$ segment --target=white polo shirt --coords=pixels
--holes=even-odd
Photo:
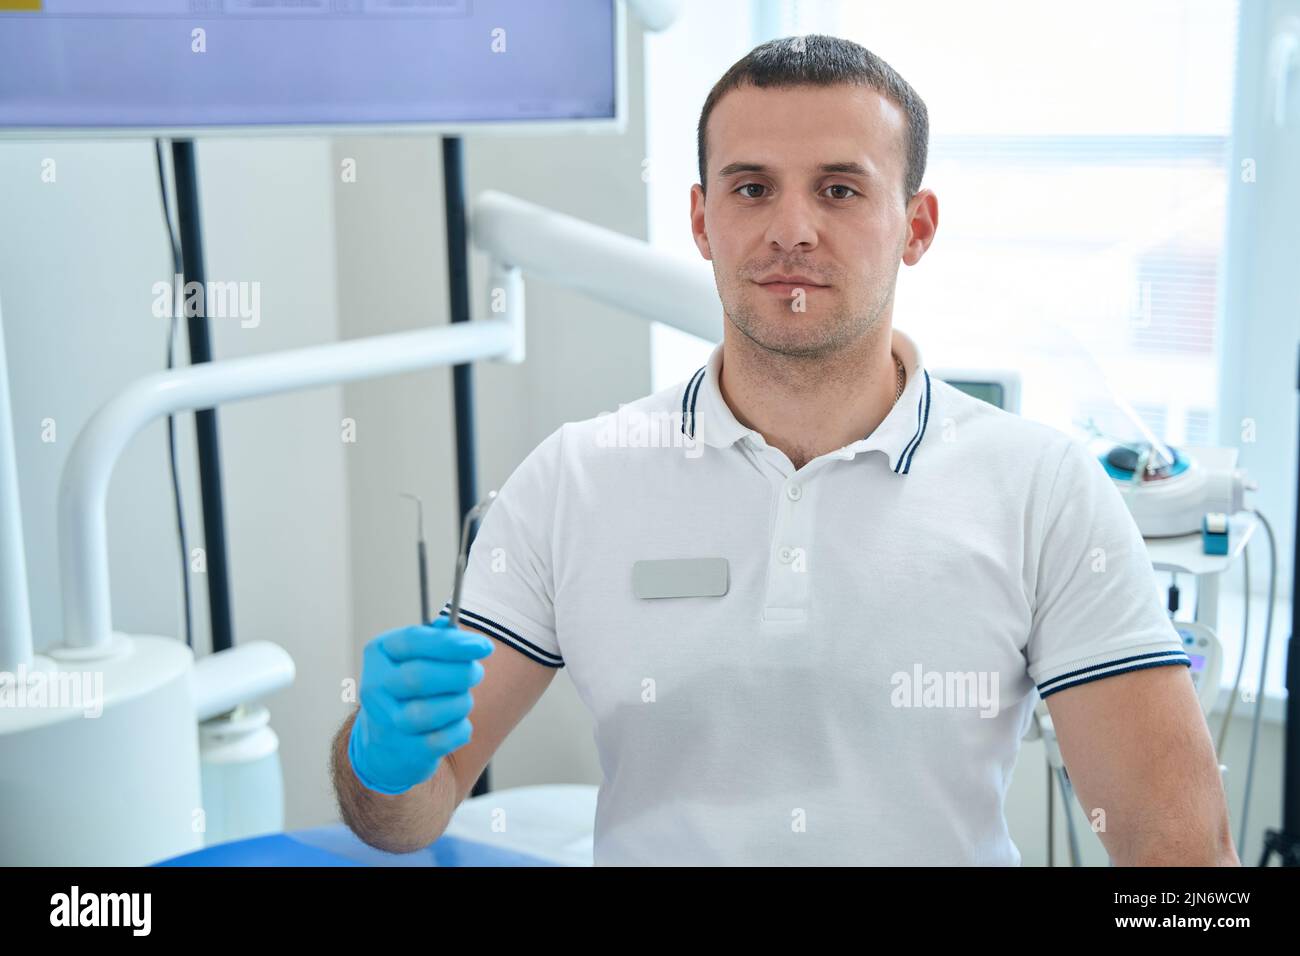
[[[591,716],[603,774],[594,829],[596,864],[749,864],[1016,865],[1021,860],[1002,813],[1008,781],[1037,696],[1137,668],[1191,663],[1166,613],[1144,544],[1112,481],[1083,445],[1057,430],[997,409],[929,376],[913,339],[894,329],[892,344],[909,374],[905,392],[873,434],[795,469],[784,453],[738,422],[718,390],[722,345],[690,380],[589,420],[562,425],[529,454],[500,490],[472,546],[461,600],[465,619],[542,665],[567,668]],[[725,595],[639,598],[633,594],[632,566],[641,559],[724,558],[730,575]]]

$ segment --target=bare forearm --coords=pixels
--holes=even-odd
[[[433,777],[401,794],[388,795],[369,790],[356,776],[347,755],[348,743],[356,712],[345,720],[333,742],[331,767],[333,783],[342,820],[362,841],[375,848],[394,853],[412,852],[430,845],[443,833],[457,805],[458,788],[450,761],[443,759]]]

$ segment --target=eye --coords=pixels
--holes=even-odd
[[[755,183],[746,183],[733,190],[733,192],[738,192],[750,188],[756,188],[765,189],[766,187],[761,184]],[[759,197],[746,194],[743,198],[761,198]]]
[[[858,195],[857,192],[853,188],[843,184],[834,184],[826,189],[841,189],[850,192],[854,196]],[[832,197],[835,198],[851,198],[847,196],[842,197]]]

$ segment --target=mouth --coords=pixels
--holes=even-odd
[[[797,290],[801,289],[810,292],[828,289],[828,286],[806,281],[769,281],[767,282],[756,282],[760,287],[771,292],[788,298]]]

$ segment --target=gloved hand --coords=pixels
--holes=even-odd
[[[347,752],[355,774],[369,789],[390,795],[401,793],[433,776],[442,757],[469,742],[472,728],[467,716],[474,704],[469,689],[481,682],[485,671],[477,659],[493,653],[493,641],[479,634],[452,628],[448,618],[439,617],[428,625],[416,625],[389,631],[372,640],[365,648],[360,689],[360,708],[352,728]]]

